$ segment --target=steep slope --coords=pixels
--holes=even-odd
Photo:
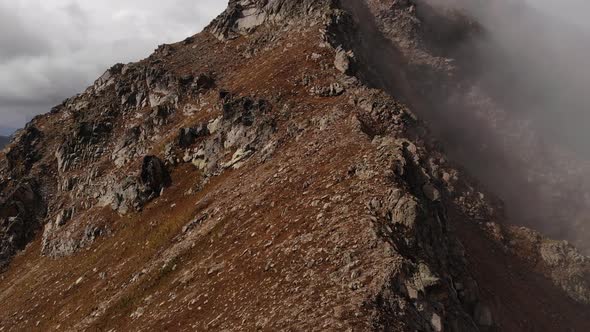
[[[492,331],[590,329],[590,324],[580,313],[588,312],[590,300],[590,261],[565,242],[551,241],[530,230],[505,225],[502,204],[450,162],[426,128],[408,108],[385,93],[365,85],[376,85],[368,52],[358,48],[368,28],[354,22],[359,9],[334,1],[278,1],[231,1],[228,9],[203,32],[174,45],[161,45],[152,56],[138,63],[114,66],[84,92],[34,120],[15,136],[14,143],[0,157],[0,258],[6,270],[0,275],[0,326],[5,330],[293,330]],[[413,87],[401,80],[392,86],[411,92]]]
[[[368,64],[363,76],[368,83],[409,104],[443,142],[448,155],[464,167],[488,188],[501,197],[512,222],[525,226],[538,228],[554,237],[571,241],[588,253],[590,226],[587,218],[590,202],[587,195],[590,185],[586,180],[590,171],[590,158],[569,145],[560,143],[554,132],[559,131],[561,135],[579,135],[584,133],[563,125],[569,121],[587,122],[573,114],[578,108],[562,109],[557,100],[568,100],[574,105],[582,102],[569,95],[587,95],[576,91],[587,84],[582,82],[575,90],[568,87],[546,87],[563,75],[571,75],[573,81],[578,80],[575,69],[549,65],[557,56],[542,43],[525,39],[537,34],[529,22],[535,22],[535,10],[520,2],[498,0],[485,2],[465,0],[443,1],[430,0],[410,1],[355,1],[343,0],[343,4],[353,15],[360,28],[359,37],[350,45],[358,57]],[[498,35],[485,29],[500,27],[478,22],[469,15],[473,11],[484,17],[500,17],[504,25]],[[576,57],[580,55],[567,34],[563,32],[563,48]],[[506,45],[494,39],[506,36],[522,43],[513,50],[514,44]],[[557,108],[544,114],[541,110],[552,107]],[[469,7],[468,13],[455,9]],[[525,50],[529,45],[534,50]]]

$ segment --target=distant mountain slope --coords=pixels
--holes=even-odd
[[[9,138],[4,136],[0,136],[0,149],[2,148],[9,142]]]
[[[0,125],[0,136],[9,136],[13,134],[18,128],[13,127],[5,126]]]

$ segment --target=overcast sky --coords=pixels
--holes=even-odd
[[[102,0],[98,1],[78,0],[0,0],[0,134],[6,134],[6,128],[22,127],[33,115],[45,112],[64,99],[82,91],[110,66],[118,62],[136,61],[149,55],[159,44],[179,41],[199,31],[226,6],[227,0]]]

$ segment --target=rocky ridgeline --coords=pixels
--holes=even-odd
[[[363,63],[369,63],[365,77],[368,82],[413,105],[415,113],[430,124],[430,128],[444,143],[447,155],[464,167],[485,186],[505,202],[508,217],[516,224],[536,228],[550,236],[568,239],[586,254],[590,252],[587,239],[590,233],[586,217],[590,203],[585,194],[590,187],[586,179],[590,169],[586,160],[566,144],[560,145],[544,138],[547,134],[540,128],[534,115],[521,115],[522,102],[533,104],[538,101],[519,94],[503,102],[497,96],[506,92],[487,79],[496,75],[504,80],[511,76],[505,72],[508,54],[488,39],[491,33],[467,14],[453,8],[474,7],[477,11],[490,12],[507,17],[514,8],[509,2],[485,3],[459,0],[445,7],[436,1],[373,1],[359,2],[344,0],[343,5],[354,13],[354,21],[359,22],[361,39],[366,43],[353,42],[351,47]],[[367,45],[373,43],[388,45],[375,52]],[[487,70],[498,70],[499,74],[490,74]],[[393,77],[388,81],[381,80],[382,76]],[[498,68],[488,69],[493,62]]]
[[[297,0],[293,1],[285,0],[275,0],[271,1],[261,0],[231,0],[227,9],[207,27],[207,30],[221,40],[231,39],[247,33],[266,23],[272,24],[277,23],[284,24],[285,22],[296,27],[302,27],[307,24],[311,24],[320,20],[324,15],[336,2],[333,0],[322,0],[318,1],[308,0]]]
[[[291,198],[280,215],[289,220],[289,208],[310,199],[303,208],[323,211],[310,217],[322,225],[288,238],[293,242],[286,252],[313,245],[328,247],[323,239],[337,234],[337,252],[321,249],[325,264],[339,262],[342,266],[326,275],[313,276],[316,259],[305,262],[306,278],[299,272],[284,276],[285,280],[313,280],[314,284],[290,294],[311,294],[298,305],[308,305],[317,287],[341,278],[325,295],[359,304],[352,314],[342,307],[330,308],[341,321],[362,320],[365,328],[431,331],[494,331],[502,321],[489,290],[494,286],[478,284],[477,259],[488,259],[467,251],[460,228],[475,228],[480,242],[491,241],[501,256],[521,259],[531,274],[545,277],[579,303],[590,304],[590,261],[565,242],[550,241],[530,230],[504,225],[503,205],[451,162],[415,114],[384,92],[366,87],[399,88],[400,97],[411,104],[413,97],[405,93],[416,87],[400,76],[391,85],[375,75],[384,69],[367,49],[376,28],[388,26],[393,40],[422,32],[413,1],[393,1],[390,7],[374,1],[362,2],[363,8],[349,1],[235,1],[201,34],[174,45],[164,45],[143,62],[112,67],[88,89],[35,119],[16,135],[0,160],[0,265],[9,269],[11,259],[37,237],[41,237],[41,254],[56,259],[78,253],[84,248],[102,245],[98,239],[119,236],[113,221],[125,216],[142,216],[142,211],[156,200],[174,200],[169,191],[189,181],[184,197],[205,191],[210,195],[230,173],[246,168],[254,174],[272,166],[276,173],[263,183],[231,183],[228,195],[247,196],[247,191],[261,191],[255,205],[275,207],[275,202],[263,202],[261,197],[274,196],[272,183],[280,180],[288,167],[303,168],[309,180],[280,182],[282,188],[298,182],[305,190]],[[238,93],[225,88],[221,68],[180,73],[173,68],[187,49],[201,48],[212,34],[216,46],[237,42],[246,43],[245,60],[258,57],[284,38],[304,32],[316,36],[307,61],[321,64],[321,70],[305,69],[305,75],[284,78],[290,89],[303,89],[303,96],[283,91]],[[125,290],[156,272],[174,273],[181,248],[193,248],[202,236],[238,211],[247,198],[238,198],[220,207],[205,199],[192,205],[204,208],[149,262],[107,300],[94,305],[91,314],[75,326],[82,331],[103,317]],[[340,143],[349,155],[327,170],[313,161]],[[231,237],[244,259],[254,249],[240,242],[241,228],[219,237]],[[306,151],[292,158],[297,164],[276,166],[275,161],[296,146]],[[375,15],[376,26],[366,27],[358,18],[388,7],[392,16]],[[234,270],[226,268],[225,260],[206,269],[207,280]],[[342,188],[328,196],[311,193],[312,180],[327,182],[322,189]],[[450,69],[450,61],[429,56],[422,48],[424,64]],[[352,227],[362,221],[364,227],[350,234],[337,231],[341,227]],[[415,35],[416,44],[403,44],[418,49],[431,41]],[[174,177],[183,169],[190,169],[190,179]],[[132,313],[131,319],[145,319],[143,308]],[[274,263],[268,261],[263,272],[273,271]],[[333,208],[341,212],[331,217],[325,212]],[[305,111],[320,107],[309,119]],[[263,246],[275,250],[272,240]],[[361,269],[364,260],[373,263]],[[256,231],[244,237],[256,238]],[[394,61],[394,65],[414,67]],[[269,68],[272,73],[285,68]],[[81,278],[68,291],[83,282]],[[241,221],[255,217],[247,214]]]

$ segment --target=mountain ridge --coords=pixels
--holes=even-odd
[[[38,117],[15,136],[14,144],[0,159],[3,227],[0,256],[7,268],[0,278],[0,299],[11,307],[1,307],[0,325],[17,329],[107,330],[111,328],[247,330],[260,329],[444,331],[503,330],[572,326],[584,329],[588,324],[578,314],[590,303],[587,259],[566,242],[549,240],[534,231],[506,224],[502,203],[446,158],[439,144],[413,112],[384,92],[364,85],[376,72],[357,38],[365,36],[350,9],[334,1],[231,1],[228,9],[202,33],[172,45],[162,45],[150,57],[138,63],[113,66],[86,91]],[[411,78],[401,77],[389,88],[411,105]],[[413,3],[394,3],[410,24],[416,19]],[[412,25],[403,25],[403,31],[413,33]],[[375,2],[367,1],[367,8],[375,11]]]

